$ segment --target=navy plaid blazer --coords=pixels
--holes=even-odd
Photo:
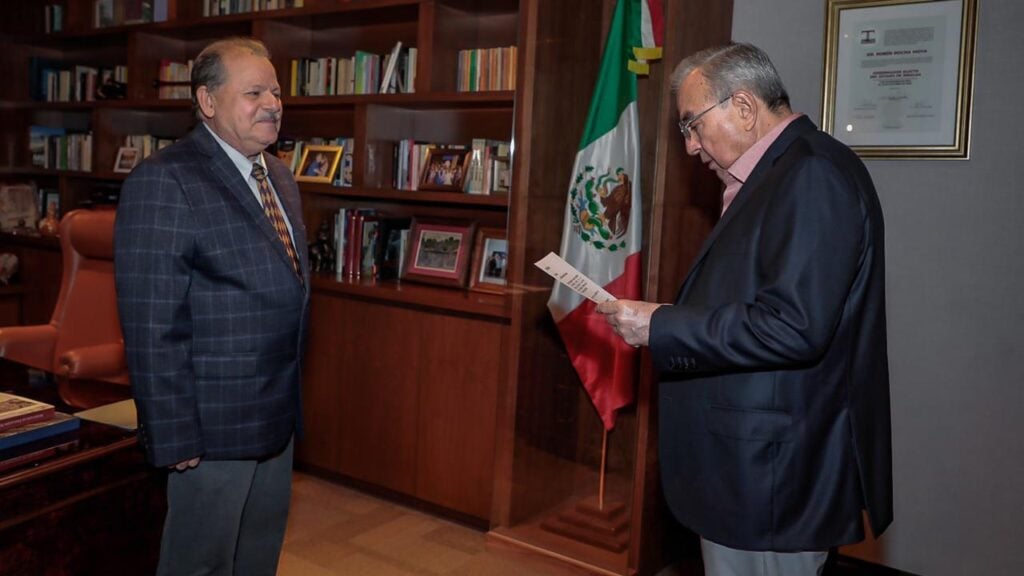
[[[264,154],[269,176],[291,225],[303,276],[301,282],[294,272],[288,254],[248,184],[206,128],[199,124],[191,133],[137,165],[123,185],[115,225],[115,268],[118,302],[133,393],[139,416],[139,437],[153,466],[167,466],[198,456],[208,459],[257,459],[278,452],[301,425],[301,362],[308,319],[309,279],[306,236],[298,188],[288,168],[273,155]]]

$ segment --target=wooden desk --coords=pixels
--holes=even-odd
[[[145,464],[141,449],[137,445],[134,432],[82,420],[78,435],[79,442],[70,451],[0,473],[0,574],[9,576],[70,575],[142,575],[155,573],[165,507],[165,477]]]

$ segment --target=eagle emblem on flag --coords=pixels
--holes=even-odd
[[[631,178],[622,166],[599,175],[594,166],[586,166],[576,175],[570,194],[571,219],[573,231],[586,243],[599,250],[607,250],[613,252],[625,248],[626,244],[624,237],[629,228],[632,199]]]

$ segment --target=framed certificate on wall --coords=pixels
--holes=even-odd
[[[885,158],[967,158],[969,151],[969,127],[976,27],[976,0],[829,0],[827,6],[822,128],[864,157]]]

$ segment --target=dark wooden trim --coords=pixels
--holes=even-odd
[[[389,489],[377,484],[360,480],[346,475],[334,472],[322,467],[296,460],[294,466],[295,470],[344,486],[369,495],[391,501],[397,504],[445,518],[476,530],[484,531],[488,529],[489,521],[420,499],[405,493]]]

